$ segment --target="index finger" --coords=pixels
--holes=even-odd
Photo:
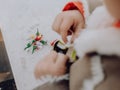
[[[70,29],[72,25],[73,27],[73,20],[71,20],[68,18],[69,19],[64,19],[61,24],[60,29],[61,34],[62,38],[65,43],[67,42],[67,38],[68,32]]]

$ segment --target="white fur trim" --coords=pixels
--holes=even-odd
[[[88,21],[87,22],[87,28],[90,29],[96,29],[96,31],[99,27],[99,29],[102,28],[107,28],[112,26],[115,21],[115,18],[109,14],[109,13],[105,6],[100,6],[98,7],[94,10],[90,16]]]
[[[84,30],[80,35],[78,39],[76,39],[74,45],[78,55],[81,57],[82,57],[87,53],[94,52],[94,51],[100,54],[109,55],[116,55],[120,56],[120,30],[115,28],[111,28],[113,27],[109,28],[101,29],[95,30],[97,29],[93,30]]]
[[[89,79],[87,79],[83,82],[83,86],[82,90],[94,90],[94,89],[96,86],[97,85],[101,83],[102,80],[103,82],[104,76],[102,66],[100,56],[95,56],[91,58],[91,65],[92,77]]]
[[[55,82],[63,80],[69,80],[69,74],[64,74],[66,75],[58,76],[60,77],[56,76],[47,75],[40,77],[42,78],[38,79],[45,83],[50,82],[52,83]]]
[[[79,0],[83,5],[84,11],[85,23],[86,23],[88,19],[90,12],[89,14],[89,9],[88,4],[86,0]]]
[[[36,87],[41,86],[39,85],[43,85],[49,82],[50,83],[58,82],[62,80],[69,80],[69,74],[65,74],[65,75],[57,77],[57,76],[46,75],[41,77],[41,78],[37,80],[37,84]]]

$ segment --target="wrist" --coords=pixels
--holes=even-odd
[[[70,2],[67,4],[66,5],[63,9],[63,11],[74,10],[78,10],[81,14],[83,17],[84,19],[84,13],[83,4],[80,2]]]
[[[89,15],[89,11],[87,1],[85,0],[78,0],[80,1],[75,1],[67,3],[63,9],[63,11],[74,10],[78,10],[82,16],[84,20],[85,24]]]

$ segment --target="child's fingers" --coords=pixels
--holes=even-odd
[[[73,34],[71,38],[71,40],[72,44],[77,37],[78,37],[80,32],[83,27],[84,26],[80,24],[78,25],[77,26],[75,30],[74,29],[75,33],[74,31]]]
[[[78,31],[74,33],[73,32],[70,42],[73,43],[74,43],[74,41],[79,35],[79,31]]]
[[[67,32],[62,31],[61,34],[62,39],[66,44],[67,42]]]
[[[53,61],[51,62],[56,62],[57,57],[58,53],[57,55],[56,51],[52,51],[54,50],[50,51],[50,53],[48,55],[46,59],[50,61],[50,62]]]
[[[67,42],[67,38],[68,32],[73,24],[73,20],[70,20],[72,19],[65,17],[67,18],[63,20],[60,27],[60,30],[62,38],[65,43]]]
[[[73,43],[75,39],[74,35],[72,35],[70,42]]]
[[[66,55],[59,53],[58,52],[57,60],[56,61],[57,65],[61,66],[65,66],[66,62],[67,62],[68,58]]]
[[[58,17],[57,15],[52,25],[52,29],[56,32],[60,34],[60,28],[62,21],[62,17],[60,15],[59,13]]]
[[[58,53],[58,56],[56,62],[54,66],[54,75],[61,76],[59,75],[64,75],[66,71],[66,63],[68,59],[67,56],[63,55],[65,54]]]
[[[34,73],[36,79],[40,78],[43,74],[43,69],[42,71],[43,66],[41,69],[41,66],[39,66],[42,64],[38,63],[35,68]],[[39,64],[40,64],[40,65],[39,65]]]

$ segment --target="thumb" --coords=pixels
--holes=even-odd
[[[67,32],[63,32],[63,30],[61,33],[62,39],[66,44],[67,42]]]
[[[78,25],[75,29],[74,31],[76,31],[72,34],[71,41],[73,43],[75,39],[79,36],[79,34],[83,27],[80,25]]]
[[[73,43],[75,38],[74,34],[73,33],[70,41],[70,43]]]

